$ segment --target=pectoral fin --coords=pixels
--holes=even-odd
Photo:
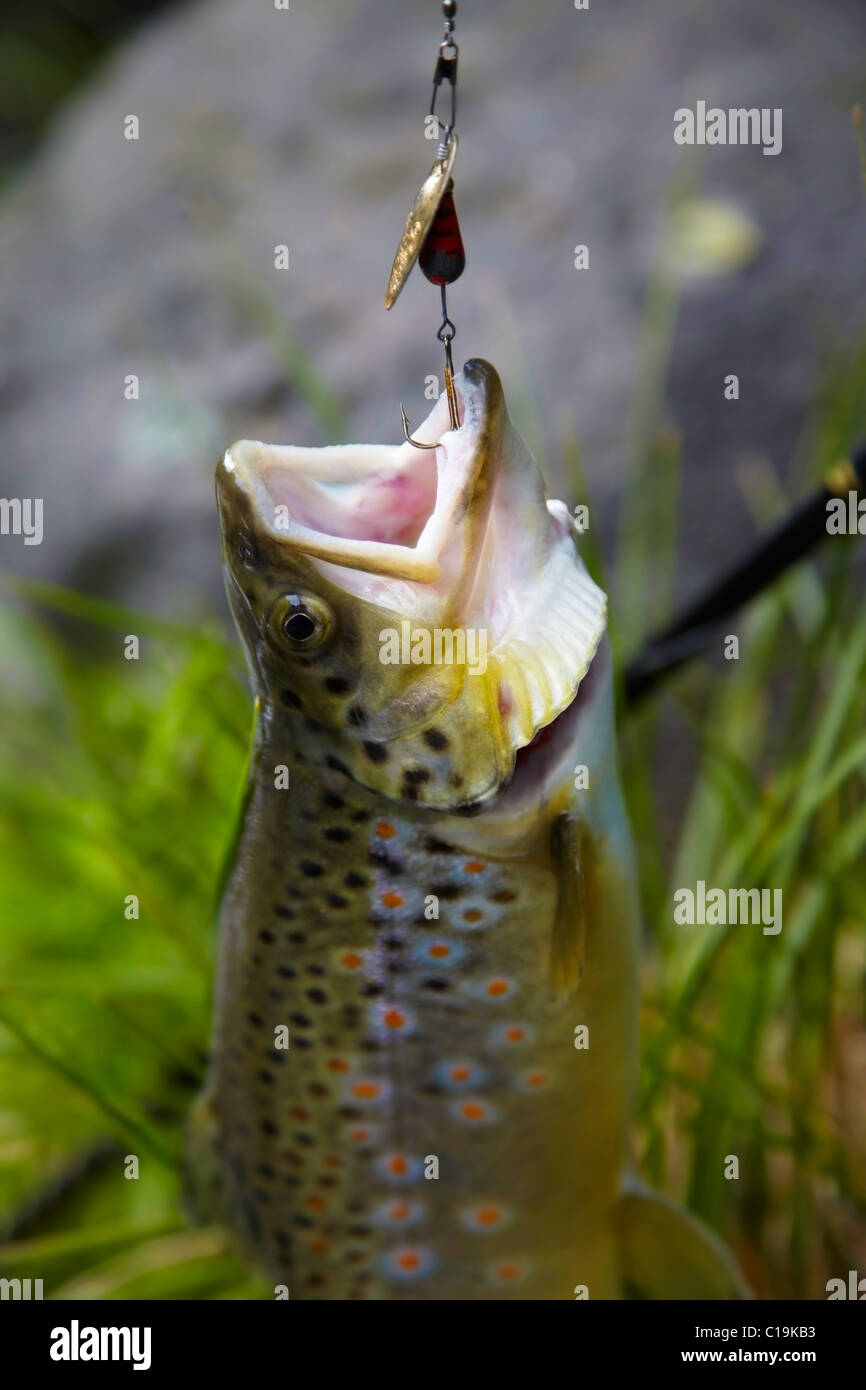
[[[583,976],[588,914],[592,909],[595,892],[595,859],[591,837],[585,825],[569,816],[559,815],[551,828],[550,851],[558,888],[558,897],[551,938],[549,964],[551,986],[558,991],[569,992],[577,988]]]
[[[624,1194],[616,1211],[615,1222],[619,1240],[623,1281],[632,1297],[654,1300],[712,1300],[751,1299],[753,1295],[732,1257],[718,1237],[693,1216],[662,1197],[636,1186]]]

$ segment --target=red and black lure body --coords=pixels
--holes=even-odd
[[[419,254],[419,265],[426,278],[435,285],[442,286],[454,283],[463,272],[466,262],[465,252],[454,202],[453,179],[448,182],[432,224]]]

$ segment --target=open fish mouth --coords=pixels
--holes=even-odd
[[[399,692],[369,664],[369,733],[385,743],[418,733],[434,711],[464,703],[464,719],[483,721],[491,751],[484,776],[469,780],[468,802],[484,801],[505,785],[513,773],[516,755],[571,704],[605,631],[606,599],[577,556],[572,518],[564,504],[547,498],[538,468],[508,417],[500,377],[488,362],[473,358],[455,378],[460,426],[452,430],[444,394],[414,436],[438,447],[419,451],[411,443],[308,448],[241,441],[228,451],[218,472],[217,491],[230,566],[241,497],[245,524],[269,558],[271,575],[282,568],[288,581],[297,569],[345,615],[340,628],[354,632],[357,659],[376,660],[375,635],[397,628],[403,663],[436,667],[438,633],[459,637],[455,671],[410,671]],[[417,634],[431,639],[417,657]]]
[[[400,445],[351,444],[317,448],[267,445],[257,441],[241,441],[228,451],[223,466],[239,470],[252,493],[261,525],[287,548],[353,572],[450,589],[455,575],[448,556],[458,536],[481,518],[479,502],[495,466],[494,432],[498,424],[501,384],[487,363],[471,362],[455,380],[461,426],[452,431],[445,397],[440,398],[416,434],[420,442],[439,446],[419,451],[406,441]],[[365,591],[365,585],[348,574],[339,580],[348,590]]]

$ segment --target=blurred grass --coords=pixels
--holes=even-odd
[[[214,631],[184,628],[50,586],[16,582],[0,612],[0,645],[8,677],[0,693],[0,869],[7,912],[0,948],[0,1232],[0,1277],[42,1277],[50,1295],[81,1298],[260,1298],[264,1291],[227,1251],[220,1232],[186,1229],[180,1198],[179,1161],[183,1120],[202,1071],[214,957],[213,907],[240,800],[251,710],[239,650]],[[866,1261],[866,1123],[861,1099],[866,1081],[866,614],[854,543],[835,539],[736,619],[740,660],[696,663],[621,728],[621,764],[638,849],[647,932],[639,1131],[645,1173],[656,1184],[686,1201],[727,1237],[763,1297],[823,1297],[826,1280]],[[680,286],[672,263],[661,264],[650,288],[621,525],[610,567],[615,652],[620,666],[673,608],[679,534],[680,449],[664,419],[663,396]],[[866,340],[830,352],[789,495],[765,459],[743,473],[744,493],[757,527],[778,514],[866,431]],[[785,927],[775,938],[755,928],[675,928],[672,892],[700,879],[713,886],[782,889]],[[559,441],[577,501],[589,501],[577,441],[566,420]],[[338,407],[303,358],[305,393],[336,429]],[[672,806],[669,778],[659,775],[673,748],[682,751],[682,806]],[[603,583],[602,558],[591,529],[584,554]],[[133,632],[141,639],[141,660],[123,659],[123,637]],[[512,394],[533,421],[531,381]],[[740,1181],[724,1178],[725,1155],[740,1157]],[[139,1179],[122,1177],[129,1154],[139,1157]],[[138,919],[124,916],[129,893],[140,900]],[[88,661],[80,661],[76,636],[86,630]]]

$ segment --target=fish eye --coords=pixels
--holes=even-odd
[[[315,596],[307,595],[287,594],[278,599],[273,607],[270,618],[271,633],[285,646],[297,651],[312,650],[322,645],[331,631],[332,615],[327,606]]]

